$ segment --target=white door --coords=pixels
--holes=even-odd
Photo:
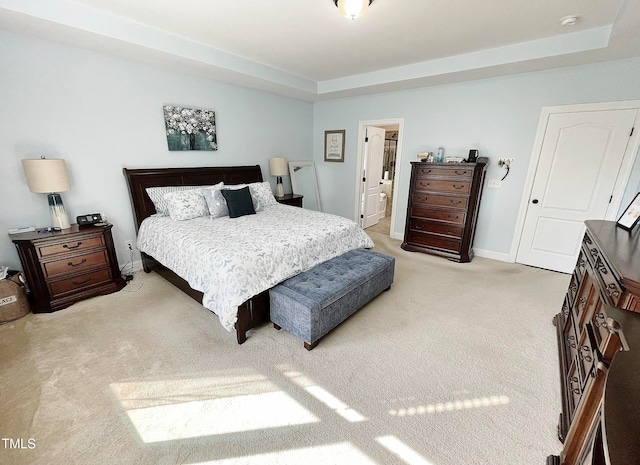
[[[584,232],[584,221],[588,219],[604,219],[609,206],[638,111],[633,109],[598,111],[582,111],[550,114],[545,130],[516,259],[520,263],[567,273],[572,271],[576,262]]]
[[[385,134],[384,129],[371,126],[366,126],[366,131],[364,157],[363,188],[363,197],[361,215],[363,228],[367,228],[378,223],[379,219],[378,211],[379,205],[380,186],[382,174]]]

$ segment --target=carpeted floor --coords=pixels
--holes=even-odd
[[[134,281],[119,293],[83,301],[55,314],[30,315],[0,327],[0,436],[0,464],[204,464],[467,465],[499,463],[514,465],[543,464],[546,456],[562,449],[555,433],[560,406],[557,352],[552,316],[559,310],[570,276],[534,268],[477,258],[468,264],[455,264],[444,259],[401,250],[399,241],[371,231],[377,251],[397,257],[395,285],[325,337],[313,351],[307,353],[300,340],[267,324],[250,332],[246,344],[237,346],[234,335],[225,331],[211,313],[154,274],[136,273]]]

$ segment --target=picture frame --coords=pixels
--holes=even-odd
[[[345,130],[327,130],[324,134],[324,161],[329,162],[344,162],[345,142]]]
[[[216,129],[216,124],[215,111],[206,109],[192,108],[173,105],[163,105],[165,128],[166,137],[169,151],[216,151],[218,148]]]
[[[640,220],[640,192],[638,192],[617,221],[616,225],[626,230],[630,231],[637,225]]]

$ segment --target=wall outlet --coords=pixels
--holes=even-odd
[[[499,158],[498,161],[499,166],[502,166],[506,164],[508,166],[513,163],[515,159],[513,158]]]
[[[131,240],[125,240],[124,242],[126,250],[133,251],[133,244]]]
[[[487,187],[492,188],[500,188],[501,186],[501,180],[497,179],[491,179],[493,180],[489,180],[488,183]]]

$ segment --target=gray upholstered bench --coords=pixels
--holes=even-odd
[[[393,282],[395,258],[364,249],[356,249],[320,264],[281,283],[270,290],[270,317],[276,329],[284,329],[302,339],[307,350],[313,349],[322,337],[383,291],[388,290]]]

